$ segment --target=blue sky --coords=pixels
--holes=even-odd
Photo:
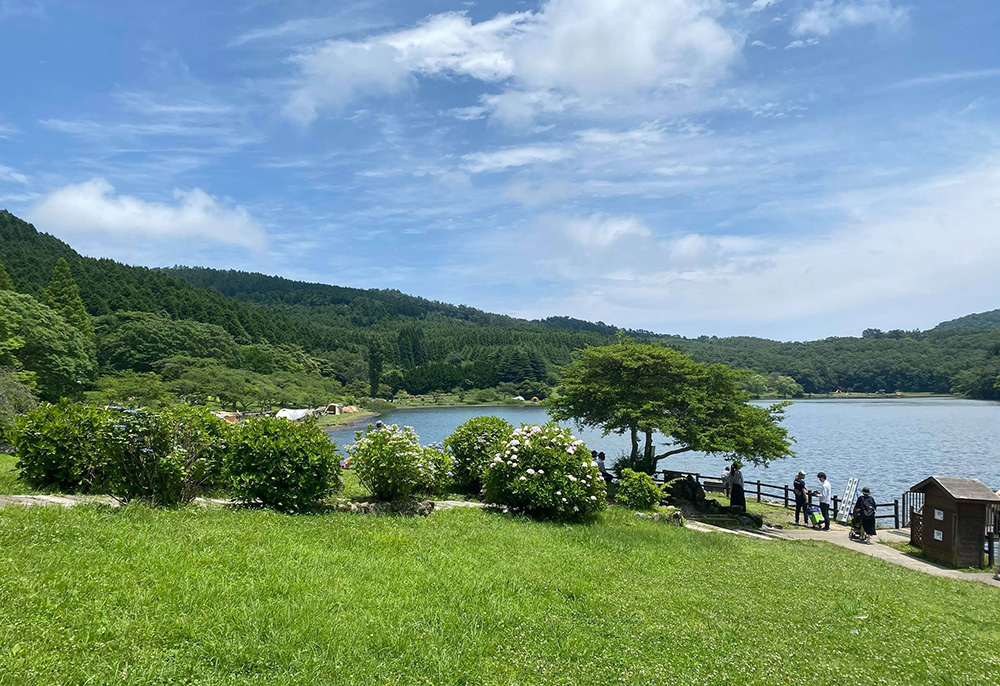
[[[244,269],[333,284],[385,288],[526,317],[565,315],[664,332],[808,339],[878,328],[929,328],[943,319],[1000,307],[1000,13],[996,2],[867,0],[549,0],[541,2],[262,0],[224,3],[75,0],[0,0],[0,204],[88,254],[148,265],[188,264]]]

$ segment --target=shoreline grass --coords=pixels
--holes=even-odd
[[[796,674],[837,674],[839,679],[892,684],[928,683],[979,684],[1000,665],[1000,608],[990,587],[930,577],[823,544],[764,542],[733,536],[703,534],[637,519],[614,509],[589,525],[563,526],[462,509],[415,519],[348,515],[290,516],[261,511],[192,507],[173,511],[131,507],[119,511],[90,507],[0,510],[0,552],[5,572],[0,578],[0,682],[15,684],[121,683],[260,684],[386,683],[391,684],[772,684]]]

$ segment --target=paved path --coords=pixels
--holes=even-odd
[[[68,495],[0,495],[0,507],[9,506],[34,507],[53,506],[71,507],[82,504],[100,503],[118,507],[118,502],[111,498],[106,496]]]
[[[1000,582],[993,579],[993,572],[974,573],[970,572],[961,572],[902,552],[885,544],[876,537],[876,542],[870,545],[851,541],[848,536],[849,528],[834,524],[829,531],[819,531],[789,523],[785,528],[772,532],[775,537],[788,540],[814,540],[823,541],[837,545],[910,569],[931,575],[966,581],[976,581],[1000,588]],[[908,541],[905,537],[893,535],[890,530],[880,530],[884,541]]]

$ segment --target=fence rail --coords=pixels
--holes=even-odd
[[[793,488],[787,484],[779,485],[765,483],[759,480],[744,482],[744,490],[747,498],[755,497],[757,502],[768,502],[774,504],[779,504],[786,508],[794,508],[795,501]],[[664,483],[668,475],[678,475],[692,478],[701,485],[708,492],[724,492],[724,484],[720,477],[708,476],[698,473],[673,470],[662,470],[653,475],[659,483]],[[899,499],[892,502],[877,504],[877,508],[882,510],[883,514],[876,514],[876,520],[891,520],[893,528],[901,528],[901,511]],[[842,499],[835,495],[832,500],[831,511],[831,516],[835,517]],[[887,508],[890,512],[886,513]]]

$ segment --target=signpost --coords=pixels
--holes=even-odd
[[[840,508],[836,518],[839,523],[845,524],[849,521],[857,495],[859,479],[853,477],[848,480],[843,499],[840,504]]]

